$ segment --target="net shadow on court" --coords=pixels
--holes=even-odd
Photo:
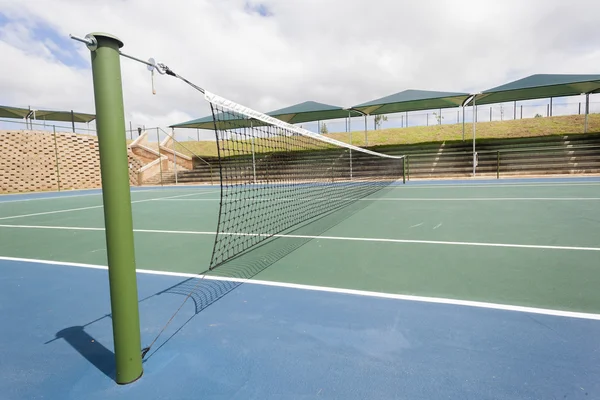
[[[243,284],[245,280],[251,279],[287,256],[332,228],[368,207],[374,201],[367,199],[355,202],[349,205],[344,205],[308,221],[282,234],[305,236],[307,237],[273,237],[232,258],[212,271],[199,274],[203,277],[186,279],[156,294],[155,296],[172,295],[182,296],[188,301],[193,302],[194,308],[193,315],[178,325],[173,332],[144,358],[145,362],[162,347],[172,339],[198,314]]]

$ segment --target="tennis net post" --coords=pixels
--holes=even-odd
[[[132,217],[124,111],[119,49],[123,46],[123,42],[113,35],[102,33],[94,33],[87,36],[94,39],[95,44],[88,44],[91,54],[98,141],[99,146],[108,266],[116,371],[116,383],[121,384],[128,384],[140,378],[143,373],[141,348],[140,329]]]

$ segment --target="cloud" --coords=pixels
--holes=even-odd
[[[99,30],[116,34],[126,43],[123,51],[144,59],[154,57],[197,84],[223,96],[265,112],[307,100],[348,106],[407,89],[478,91],[535,73],[595,73],[600,65],[600,52],[594,46],[600,39],[594,16],[600,12],[600,2],[583,0],[567,2],[560,0],[456,0],[452,2],[399,1],[317,0],[292,1],[282,0],[173,0],[167,3],[155,0],[106,0],[102,3],[66,0],[53,0],[51,13],[44,0],[22,0],[18,2],[3,2],[0,20],[0,104],[26,105],[94,111],[89,54],[85,46],[75,43],[69,45],[56,38],[66,38],[69,33],[80,35]],[[155,76],[156,96],[151,95],[150,75],[143,66],[129,60],[121,60],[127,119],[139,125],[166,125],[205,115],[210,111],[200,94],[184,84],[166,76]]]

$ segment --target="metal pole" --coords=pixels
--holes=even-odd
[[[476,173],[476,142],[475,144],[476,136],[476,118],[474,118],[473,125],[473,139],[472,143],[473,151],[473,177],[475,177]],[[476,117],[476,99],[477,98],[473,97],[473,110]]]
[[[462,106],[462,129],[462,139],[464,142],[465,138],[465,108],[466,107]]]
[[[520,119],[523,119],[523,105],[521,105],[520,108]]]
[[[439,112],[438,120],[440,126],[442,123],[442,111],[440,107]]]
[[[549,103],[547,106],[547,117],[549,117]]]
[[[549,116],[552,116],[553,114],[553,98],[551,97],[550,96],[549,112]]]
[[[55,125],[53,125],[54,146],[55,148],[55,159],[56,163],[57,179],[58,191],[62,190],[61,189],[60,182],[60,175],[59,160],[56,135]]]
[[[367,124],[367,115],[365,115],[364,118],[365,134],[365,146],[368,146],[368,141]]]
[[[197,127],[197,141],[200,141],[199,127],[198,129]]]
[[[578,111],[578,115],[582,114],[581,113],[581,102],[579,102],[578,106],[579,104]]]
[[[120,384],[130,383],[138,379],[143,374],[135,258],[128,161],[125,136],[125,123],[119,49],[123,44],[117,37],[108,34],[96,33],[97,47],[91,54],[94,92],[97,120],[98,139],[102,180],[102,189],[111,302],[111,307],[116,368],[116,382]]]
[[[408,110],[406,113],[406,127],[409,127]]]
[[[584,129],[584,133],[587,133],[588,131],[588,123],[589,105],[589,93],[586,94],[585,114],[585,120]]]
[[[426,119],[427,123],[426,121],[426,126],[430,126],[428,125],[428,121],[429,113],[427,113]]]
[[[175,142],[174,128],[172,128],[172,137],[173,147],[174,165],[175,185],[179,184],[178,183],[177,172],[177,151],[175,148],[176,140]]]
[[[490,123],[492,120],[492,107],[490,107]]]
[[[159,161],[160,181],[161,186],[163,186],[163,180],[162,161],[162,156],[160,150],[160,140],[159,129],[157,126],[156,130],[157,136],[157,145]]]
[[[516,101],[514,101],[514,105],[513,109],[514,111],[514,115],[513,119],[516,120],[516,110],[517,108]]]
[[[73,133],[75,133],[75,129],[74,114],[73,110],[71,110],[72,124],[72,129]]]
[[[251,137],[252,158],[253,174],[253,180],[256,185],[257,182],[256,177],[256,173],[255,154],[255,140],[253,132],[253,123],[251,119],[250,123],[252,139]]]
[[[132,123],[130,120],[130,139],[133,140],[133,134]]]
[[[351,121],[351,114],[349,111],[348,124],[349,140],[349,144],[352,145],[352,140]],[[353,174],[352,155],[352,151],[350,148],[349,155],[350,177],[351,182],[353,178]]]
[[[497,179],[499,179],[500,162],[500,153],[501,152],[497,151]]]

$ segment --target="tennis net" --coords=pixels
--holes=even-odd
[[[404,157],[378,153],[344,143],[306,130],[245,107],[205,91],[205,98],[211,104],[219,155],[221,190],[219,219],[210,268],[214,268],[276,235],[355,202],[364,200],[369,196],[397,181],[404,181]]]

